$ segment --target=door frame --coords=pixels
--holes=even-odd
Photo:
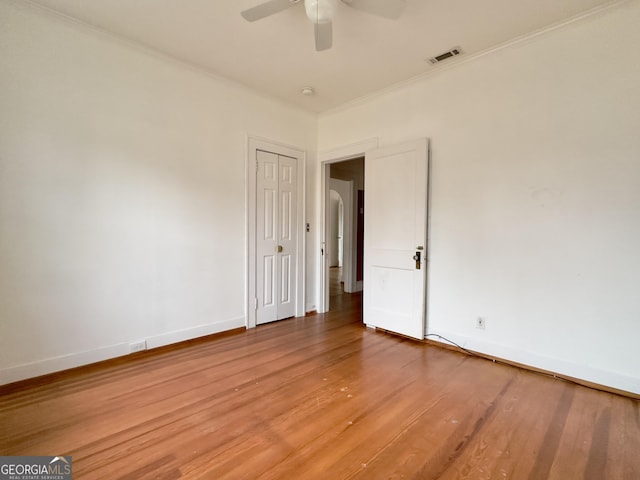
[[[306,154],[304,150],[260,137],[248,135],[246,143],[246,158],[245,171],[246,183],[245,187],[246,195],[246,236],[245,240],[246,254],[245,316],[246,320],[246,328],[256,328],[257,297],[256,284],[256,240],[257,198],[256,193],[257,167],[256,152],[261,150],[297,159],[297,240],[296,244],[297,266],[296,270],[295,317],[305,316],[306,267],[305,217],[306,203],[305,187],[306,169]]]
[[[373,149],[378,148],[379,141],[377,137],[372,138],[348,145],[325,151],[319,152],[318,157],[320,165],[320,178],[321,182],[320,195],[320,205],[321,209],[320,226],[321,238],[318,283],[319,287],[318,304],[318,313],[323,313],[328,311],[330,307],[329,292],[329,264],[327,252],[328,232],[328,225],[329,221],[328,214],[329,209],[327,204],[330,198],[329,190],[330,176],[330,164],[336,163],[361,157],[365,157],[366,163],[366,151]]]

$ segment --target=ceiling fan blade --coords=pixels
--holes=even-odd
[[[326,50],[331,48],[332,44],[332,24],[333,23],[329,22],[324,23],[314,24],[315,41],[316,51],[321,51]]]
[[[301,0],[270,0],[242,12],[241,13],[242,17],[246,19],[247,21],[252,22],[266,17],[280,12],[298,3]]]
[[[405,4],[405,0],[341,0],[344,4],[353,8],[359,10],[378,16],[391,19],[398,19],[404,10]]]

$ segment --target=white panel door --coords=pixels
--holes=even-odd
[[[278,269],[277,273],[278,283],[277,312],[277,319],[289,318],[295,315],[295,299],[297,260],[296,246],[297,242],[297,213],[296,209],[297,201],[297,163],[296,159],[284,156],[279,156],[279,215],[278,222],[279,226],[278,235]]]
[[[256,226],[256,284],[257,304],[256,323],[259,324],[295,316],[297,256],[297,163],[296,159],[263,151],[257,151]]]
[[[365,216],[363,319],[366,325],[422,340],[425,332],[426,306],[427,213],[428,157],[428,140],[422,139],[408,143],[367,152],[365,162],[365,198],[367,205]],[[415,260],[417,255],[421,256],[419,262]]]

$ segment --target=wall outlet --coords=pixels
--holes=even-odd
[[[483,317],[478,317],[476,321],[476,328],[484,330],[486,325],[486,319]]]
[[[147,349],[146,340],[130,343],[130,353],[133,353],[143,351]]]

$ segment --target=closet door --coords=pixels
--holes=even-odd
[[[257,214],[256,237],[257,260],[256,265],[256,282],[257,306],[256,323],[260,324],[295,316],[295,306],[297,282],[296,274],[298,257],[297,246],[297,159],[258,150],[256,156],[257,175],[256,196],[256,210]]]

